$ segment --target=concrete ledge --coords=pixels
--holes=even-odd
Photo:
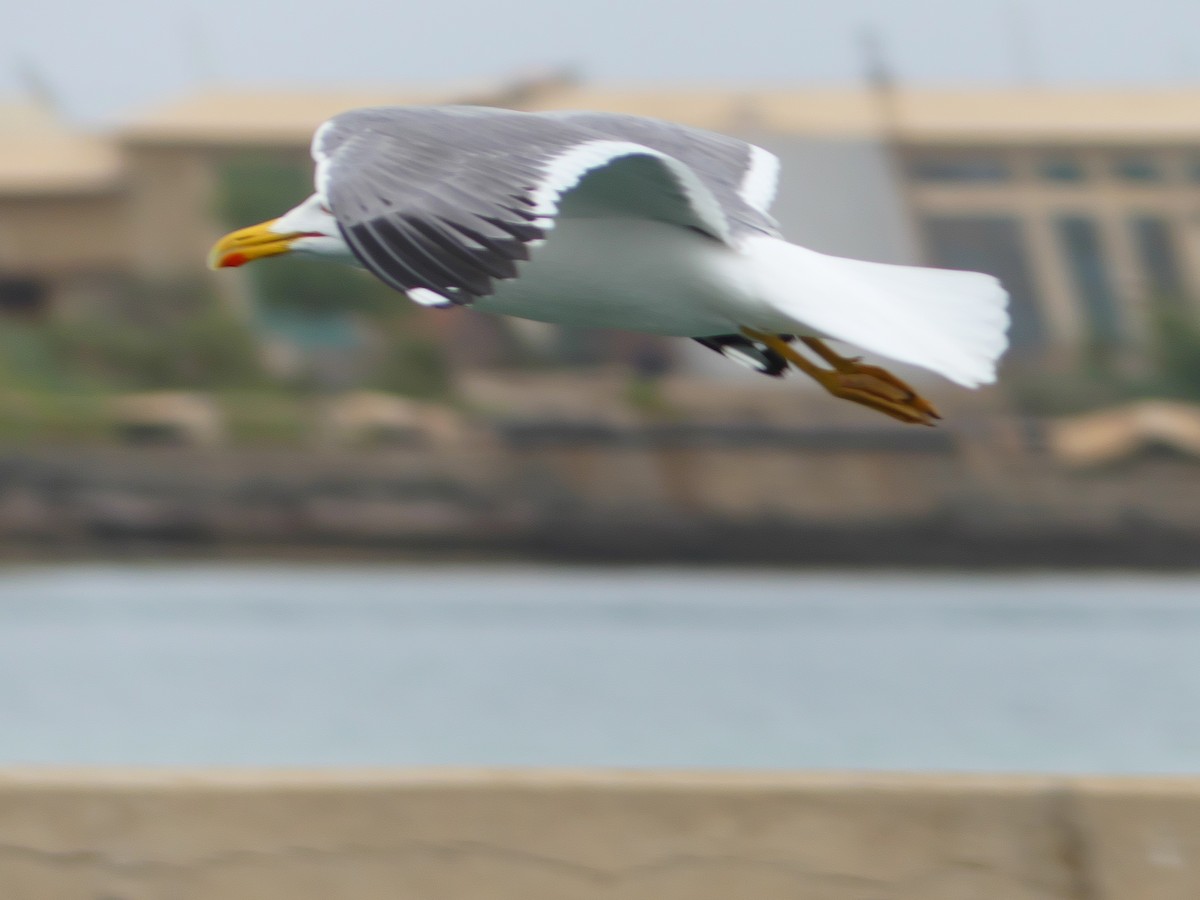
[[[764,774],[572,771],[242,771],[0,770],[0,896],[14,900],[358,900],[588,900],[610,898],[657,900],[1144,900],[1193,900],[1200,895],[1200,780],[847,774]]]

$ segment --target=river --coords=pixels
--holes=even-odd
[[[1200,769],[1200,577],[1128,574],[979,576],[714,569],[604,569],[511,566],[81,565],[0,569],[0,764],[661,766],[1158,773]]]

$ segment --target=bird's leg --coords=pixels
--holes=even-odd
[[[882,368],[861,364],[858,359],[848,359],[835,353],[819,340],[814,338],[801,338],[804,343],[833,368],[822,368],[804,356],[779,336],[744,327],[740,331],[747,337],[765,345],[786,359],[798,369],[813,378],[834,396],[867,406],[906,423],[932,425],[941,417],[935,408],[907,384]]]
[[[894,398],[909,403],[919,412],[932,419],[942,419],[941,415],[931,402],[922,397],[908,384],[881,367],[861,364],[861,357],[847,358],[839,355],[832,350],[822,341],[816,338],[802,337],[801,341],[837,371],[850,378],[875,379],[893,389]]]

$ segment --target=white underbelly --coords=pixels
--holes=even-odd
[[[561,218],[542,245],[533,250],[529,261],[519,264],[518,278],[497,283],[497,293],[474,302],[477,310],[573,326],[622,329],[680,336],[701,336],[736,332],[738,324],[730,310],[745,287],[737,276],[741,260],[735,250],[688,229],[644,219],[588,218]]]

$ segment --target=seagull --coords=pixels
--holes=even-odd
[[[929,370],[968,388],[992,382],[1007,341],[1007,294],[997,279],[982,273],[885,264],[830,256],[788,243],[768,212],[777,188],[779,160],[766,150],[728,136],[643,117],[593,112],[528,112],[468,106],[363,108],[344,112],[323,123],[314,133],[315,193],[276,219],[227,234],[210,251],[211,268],[237,267],[259,258],[295,253],[357,264],[423,307],[469,306],[477,310],[573,326],[611,328],[686,337],[772,377],[794,368],[812,377],[832,395],[870,407],[903,422],[930,425],[941,417],[933,405],[890,371],[835,352],[828,340]]]

